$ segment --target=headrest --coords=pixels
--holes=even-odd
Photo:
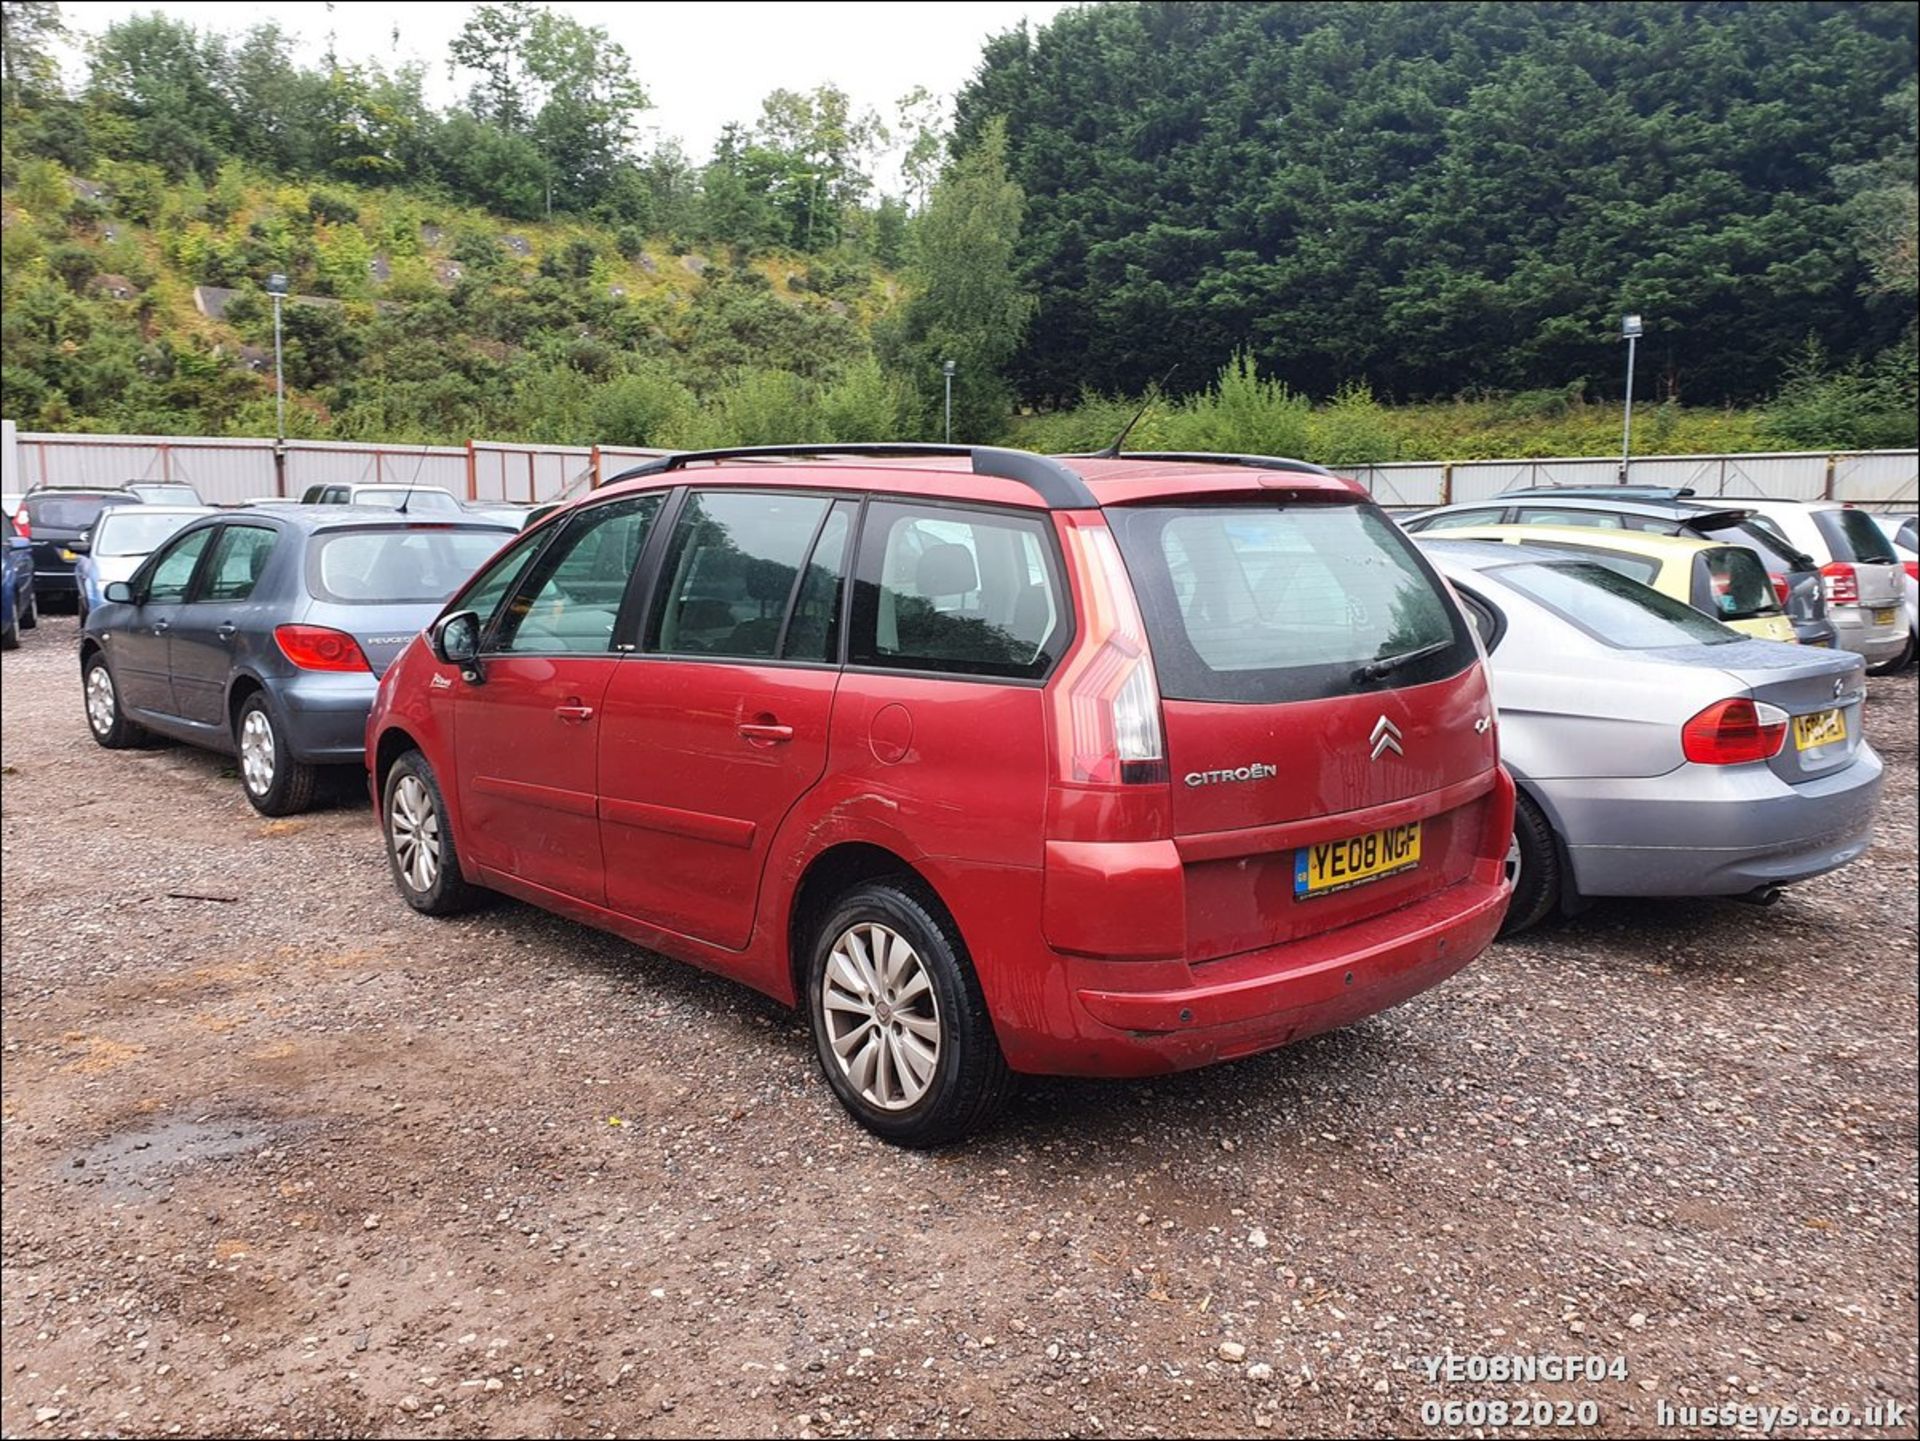
[[[921,597],[932,597],[965,594],[978,588],[978,576],[972,552],[968,547],[955,543],[933,545],[919,559],[916,575],[916,588]]]

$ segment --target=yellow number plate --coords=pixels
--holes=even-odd
[[[1356,837],[1306,846],[1297,850],[1294,881],[1296,898],[1307,898],[1333,893],[1413,867],[1420,860],[1421,824],[1415,822]]]
[[[1897,611],[1893,608],[1877,608],[1872,611],[1872,623],[1877,626],[1893,625],[1897,619]]]
[[[1795,747],[1800,750],[1811,749],[1846,740],[1845,712],[1840,709],[1831,709],[1796,717],[1794,722]]]

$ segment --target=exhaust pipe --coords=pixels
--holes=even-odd
[[[1733,897],[1736,901],[1761,907],[1771,907],[1781,899],[1785,892],[1782,886],[1769,884],[1757,887],[1749,892]]]

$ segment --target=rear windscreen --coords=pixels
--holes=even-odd
[[[310,541],[307,570],[310,591],[319,599],[344,603],[442,603],[499,549],[507,534],[497,529],[385,526],[360,530],[333,530],[320,533]]]
[[[404,500],[409,511],[419,510],[456,511],[460,509],[458,503],[450,493],[434,488],[415,488],[394,487],[381,489],[369,488],[352,493],[353,504],[398,509]]]
[[[84,530],[91,526],[108,505],[122,503],[122,499],[84,495],[60,495],[30,496],[24,504],[30,526],[36,530],[42,528]]]
[[[1255,504],[1110,507],[1106,513],[1126,561],[1149,633],[1162,692],[1171,699],[1267,703],[1338,695],[1371,684],[1421,684],[1456,673],[1476,657],[1470,634],[1436,577],[1394,524],[1370,505],[1274,502]]]
[[[1719,619],[1729,621],[1778,614],[1781,609],[1768,572],[1758,557],[1746,549],[1728,547],[1704,552],[1696,560],[1704,574],[1706,607]]]
[[[1764,565],[1783,573],[1812,571],[1818,568],[1816,561],[1793,547],[1777,533],[1753,524],[1749,521],[1738,524],[1700,529],[1701,534],[1728,544],[1746,547],[1759,555]]]
[[[1729,643],[1743,637],[1683,602],[1667,596],[1599,564],[1581,561],[1509,565],[1485,572],[1600,641],[1617,649],[1636,650],[1695,644]]]
[[[1895,562],[1898,558],[1888,538],[1870,516],[1857,509],[1814,511],[1814,520],[1833,548],[1837,559],[1861,562]]]
[[[169,536],[207,512],[181,513],[154,512],[143,506],[113,507],[114,513],[103,517],[94,527],[92,550],[97,555],[129,556],[150,554]]]

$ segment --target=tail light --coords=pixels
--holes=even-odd
[[[1052,701],[1062,780],[1099,785],[1164,783],[1168,777],[1160,713],[1160,698],[1144,624],[1113,535],[1103,524],[1069,521],[1063,531],[1085,589],[1083,623],[1087,637],[1064,669]]]
[[[1786,575],[1777,573],[1769,573],[1773,589],[1780,605],[1783,609],[1787,607],[1789,603],[1791,591],[1789,579]]]
[[[15,527],[19,536],[25,538],[31,538],[31,528],[26,511],[23,507],[14,518]]]
[[[347,633],[327,627],[295,624],[277,626],[274,635],[280,650],[293,665],[305,670],[344,672],[370,671],[371,667],[354,637]]]
[[[1920,562],[1913,560],[1907,560],[1902,563],[1909,580],[1920,580]]]
[[[1852,564],[1847,562],[1832,562],[1822,568],[1821,573],[1825,579],[1827,597],[1830,602],[1840,604],[1857,604],[1860,598],[1857,572]]]
[[[1780,708],[1742,696],[1721,701],[1704,709],[1685,724],[1682,735],[1683,752],[1687,760],[1698,764],[1727,765],[1769,760],[1782,750],[1790,717]]]

